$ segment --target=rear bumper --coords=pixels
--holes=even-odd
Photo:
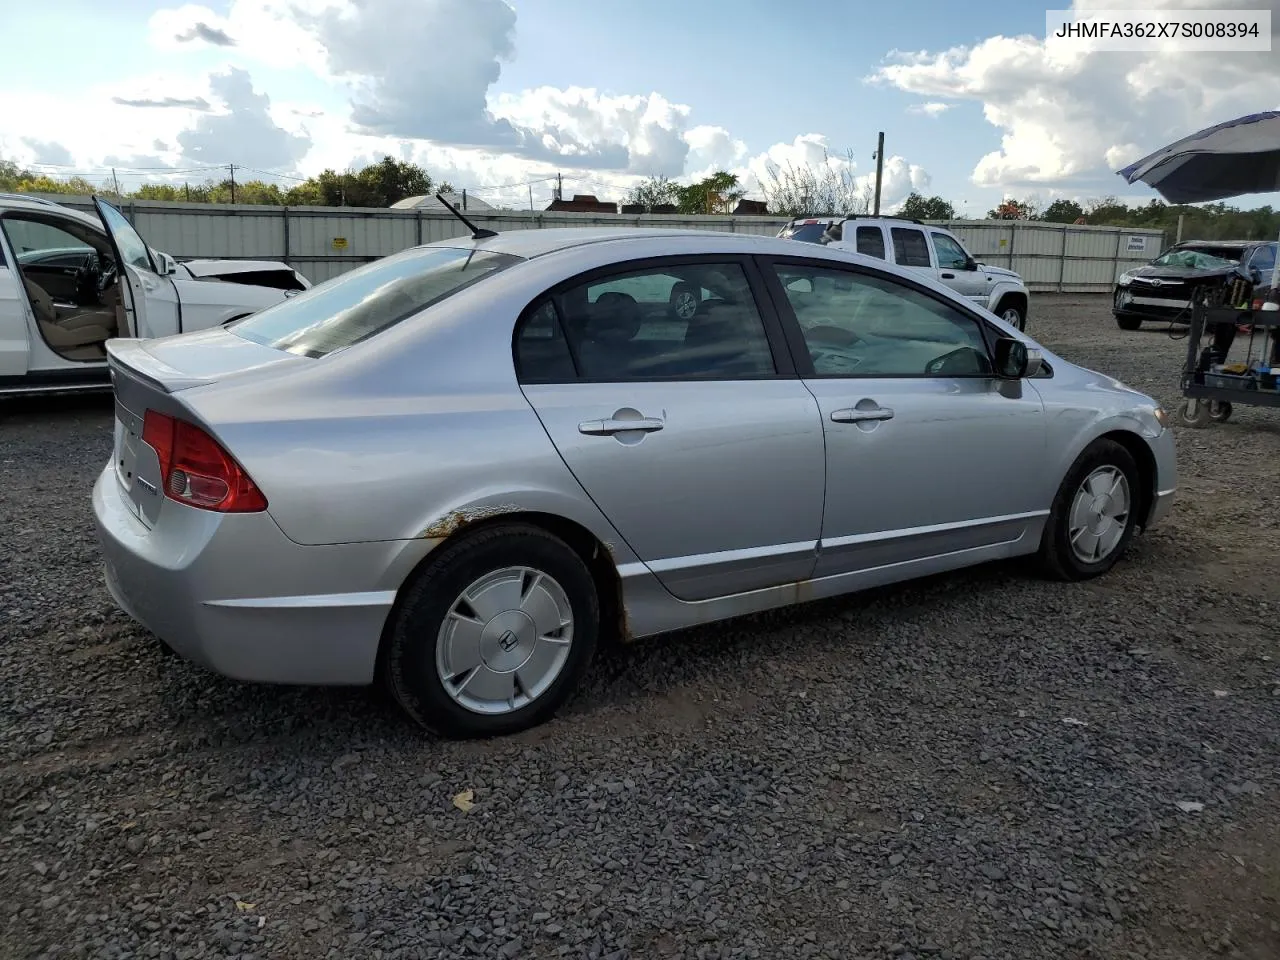
[[[119,607],[181,655],[222,675],[245,681],[294,684],[359,685],[372,682],[380,637],[400,583],[434,541],[365,543],[306,547],[288,540],[268,514],[218,515],[166,501],[156,527],[148,529],[124,503],[115,474],[109,467],[97,478],[92,497],[96,526],[103,553],[106,587]]]

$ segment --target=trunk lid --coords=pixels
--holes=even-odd
[[[281,368],[312,363],[308,359],[247,341],[219,328],[188,335],[151,340],[117,339],[107,341],[106,348],[115,401],[115,415],[112,463],[124,502],[148,528],[154,525],[163,502],[161,467],[155,451],[142,440],[146,411],[150,409],[190,420],[193,414],[181,397],[182,392],[244,376],[268,367]]]

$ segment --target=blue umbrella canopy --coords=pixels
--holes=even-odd
[[[1170,203],[1192,203],[1221,200],[1246,194],[1280,191],[1280,111],[1269,111],[1245,116],[1207,128],[1164,147],[1117,172],[1130,184],[1141,181],[1154,188]]]

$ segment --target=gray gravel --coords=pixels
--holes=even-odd
[[[163,653],[113,608],[101,586],[87,492],[109,449],[109,404],[80,400],[5,406],[0,423],[0,957],[207,958],[633,957],[1176,958],[1280,956],[1280,652],[1276,646],[1279,414],[1239,409],[1231,424],[1178,434],[1183,479],[1175,518],[1135,543],[1125,563],[1104,581],[1075,586],[1044,584],[1009,564],[650,641],[605,659],[564,718],[514,740],[458,745],[424,739],[373,692],[251,687],[216,678]],[[1031,325],[1048,346],[1174,403],[1182,343],[1157,330],[1119,333],[1100,299],[1039,297]],[[459,810],[453,798],[469,789],[474,806]]]

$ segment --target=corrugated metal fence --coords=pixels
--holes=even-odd
[[[467,229],[447,212],[390,210],[378,208],[274,207],[251,205],[217,205],[125,200],[120,206],[150,245],[178,257],[219,257],[286,260],[316,283],[365,263],[416,244],[465,235]],[[952,231],[978,260],[1017,271],[1033,291],[1074,293],[1109,292],[1117,275],[1147,261],[1164,249],[1162,231],[986,220],[936,222]],[[476,225],[500,231],[565,226],[621,226],[700,229],[773,236],[787,220],[769,217],[613,215],[522,211],[466,212]],[[88,197],[49,196],[60,203],[92,212]]]

